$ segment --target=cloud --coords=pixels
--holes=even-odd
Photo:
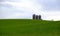
[[[32,17],[27,13],[14,13],[5,17],[6,18],[17,18],[20,19],[18,18],[27,19]]]
[[[0,0],[0,2],[4,2],[4,0]]]
[[[8,18],[6,19],[11,18],[26,18],[30,19],[28,18],[32,19],[32,15],[35,14],[40,15],[38,14],[42,15],[42,19],[47,20],[53,20],[51,19],[56,20],[58,20],[60,17],[59,18],[60,14],[59,8],[60,10],[59,5],[60,4],[57,4],[56,0],[5,0],[4,2],[0,2],[0,6],[1,12],[0,11],[1,15],[0,13],[0,18]],[[57,8],[57,6],[58,6],[58,7]],[[56,7],[56,8],[55,9],[55,7]],[[53,11],[52,12],[52,10],[53,10]],[[57,11],[54,11],[55,10]]]
[[[0,8],[4,7],[8,8],[12,8],[12,5],[8,4],[0,4]]]
[[[14,2],[20,2],[20,0],[0,0],[0,2],[7,2],[5,1]]]
[[[44,10],[51,11],[59,11],[60,9],[60,0],[38,0],[38,3],[41,4],[42,4]]]
[[[10,17],[13,18],[15,14],[16,15],[15,13],[19,13],[20,14],[21,13],[21,14],[24,14],[24,16],[23,17],[26,18],[24,17],[26,15],[27,18],[29,17],[28,15],[30,15],[30,19],[33,13],[37,14],[40,13],[39,11],[40,11],[41,7],[40,5],[38,6],[38,4],[35,5],[35,3],[31,1],[27,0],[25,1],[25,0],[22,0],[22,2],[8,2],[7,0],[6,2],[1,2],[1,4],[3,4],[2,8],[1,9],[4,10],[4,11],[1,12],[5,12],[5,14],[4,13],[1,14],[4,16],[3,18],[6,18],[7,17],[10,18]],[[12,5],[12,8],[5,7],[8,6],[8,5],[5,4],[9,4],[9,5]],[[17,16],[20,16],[20,19],[22,15],[17,15]],[[36,12],[38,12],[36,13]],[[7,15],[9,15],[7,16]],[[6,5],[6,6],[5,6]],[[27,14],[26,14],[27,13]],[[4,14],[4,15],[3,14]],[[13,15],[14,14],[14,15]],[[11,16],[12,15],[12,16]],[[8,16],[9,16],[9,17]],[[13,17],[12,17],[13,16]],[[28,17],[27,16],[28,16]]]
[[[44,20],[60,20],[60,11],[47,11],[42,15]],[[48,12],[48,13],[47,14],[47,12]]]

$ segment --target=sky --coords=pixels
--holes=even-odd
[[[34,14],[39,15],[41,15],[43,20],[60,20],[60,0],[0,0],[0,19],[32,19],[32,15]]]

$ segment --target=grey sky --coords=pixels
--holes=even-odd
[[[0,4],[0,8],[4,7],[8,8],[12,8],[12,5],[8,4]]]
[[[35,14],[33,13],[37,14],[41,14],[43,19],[49,19],[47,20],[52,19],[59,19],[60,17],[59,13],[60,15],[60,0],[0,0],[0,18],[32,18],[32,14]],[[57,18],[55,17],[58,16]],[[51,12],[51,13],[50,14],[50,12]],[[53,14],[52,15],[52,13],[53,13]]]
[[[40,3],[43,7],[43,9],[48,11],[49,10],[55,10],[53,11],[57,10],[60,10],[60,0],[36,0],[39,5]],[[0,2],[3,1],[2,2],[6,1],[13,2],[20,2],[21,0],[0,0]],[[9,4],[4,4],[5,8],[6,6],[7,5],[7,7],[9,7],[11,6],[8,6]],[[0,5],[2,6],[1,3]]]
[[[0,0],[0,2],[6,2],[4,1],[15,2],[20,2],[22,0]]]
[[[50,11],[54,11],[52,10],[56,11],[55,10],[57,11],[60,10],[60,0],[38,0],[38,3],[41,4],[42,4],[43,8],[48,11],[49,10]]]

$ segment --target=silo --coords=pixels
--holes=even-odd
[[[33,19],[36,19],[36,15],[34,13],[33,15]]]
[[[39,16],[37,14],[36,16],[36,20],[39,20]]]
[[[41,15],[39,15],[39,20],[41,20]]]

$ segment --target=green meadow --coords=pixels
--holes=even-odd
[[[0,36],[60,36],[60,21],[51,21],[39,20],[26,19],[0,19]]]

